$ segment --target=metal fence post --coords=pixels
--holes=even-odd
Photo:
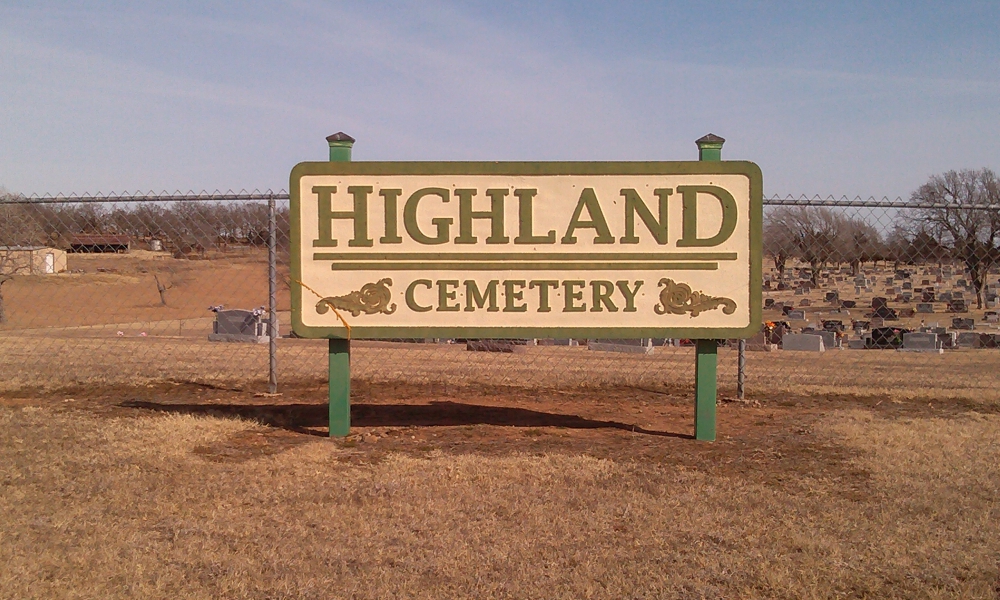
[[[717,370],[718,343],[715,339],[705,340],[696,340],[695,357],[695,408],[694,429],[695,439],[705,441],[714,441],[716,437]],[[721,148],[726,140],[713,134],[709,134],[695,141],[699,150],[699,161],[721,161]]]
[[[329,377],[329,437],[343,437],[349,435],[350,425],[350,339],[331,339],[329,341],[328,369]],[[351,153],[355,139],[342,132],[326,137],[329,145],[329,161],[334,162],[351,162]]]
[[[276,203],[273,193],[268,193],[268,248],[269,324],[268,328],[269,336],[269,375],[268,392],[273,394],[277,392],[277,328],[278,324],[277,309],[277,270],[276,265],[277,261],[276,242],[277,231],[276,220]]]
[[[741,401],[745,399],[746,349],[746,340],[741,338],[738,342],[738,361],[737,384],[737,398]]]

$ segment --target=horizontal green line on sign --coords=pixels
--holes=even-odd
[[[656,270],[718,270],[718,263],[706,262],[529,262],[456,262],[426,261],[421,263],[409,262],[333,262],[330,268],[335,271],[433,271],[437,270],[452,271],[514,271],[518,270],[533,271],[614,271],[637,270],[643,271]]]
[[[523,253],[487,253],[483,252],[465,253],[455,252],[429,253],[385,253],[353,252],[331,253],[313,253],[313,260],[348,261],[352,260],[371,261],[501,261],[509,260],[526,261],[680,261],[732,261],[737,259],[737,252],[701,252],[605,253]]]

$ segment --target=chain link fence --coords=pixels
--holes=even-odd
[[[273,391],[286,383],[326,379],[327,343],[290,337],[288,194],[269,192],[38,197],[6,196],[0,204],[0,390],[88,385],[134,385],[179,381]],[[947,390],[950,379],[963,379],[962,389],[995,360],[1000,338],[997,315],[1000,284],[1000,200],[993,189],[965,195],[923,188],[910,200],[771,197],[765,200],[764,327],[759,335],[745,342],[719,340],[719,386],[722,396],[760,398],[786,393],[921,394],[929,379]],[[352,341],[352,375],[360,381],[420,384],[511,386],[526,388],[632,386],[682,393],[694,388],[694,350],[687,340],[656,340],[640,352],[599,351],[583,339],[566,346],[544,339],[513,352],[476,352],[453,340]],[[996,385],[983,383],[982,394],[998,394]]]

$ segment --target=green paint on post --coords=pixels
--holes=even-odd
[[[329,437],[343,437],[349,435],[350,425],[350,341],[345,339],[329,339]]]
[[[695,417],[694,421],[695,439],[705,441],[716,441],[717,371],[717,340],[696,340],[695,391]],[[716,162],[721,161],[721,150],[725,140],[711,133],[695,141],[699,149],[699,161]]]
[[[329,339],[329,437],[346,437],[350,430],[350,339]],[[330,162],[350,162],[352,149],[355,140],[342,131],[328,137]]]
[[[329,145],[329,162],[350,162],[353,144],[355,143],[355,139],[348,135],[342,132],[337,133],[326,137]]]
[[[712,133],[710,133],[695,141],[699,150],[699,161],[717,162],[721,161],[721,152],[725,139]]]
[[[717,340],[696,340],[696,353],[695,378],[696,378],[694,427],[696,440],[709,441],[716,441],[716,408],[717,386]]]

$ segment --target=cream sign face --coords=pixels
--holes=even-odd
[[[300,336],[325,338],[518,337],[659,337],[724,338],[753,336],[759,330],[761,302],[761,176],[758,166],[747,162],[544,163],[323,163],[299,163],[291,173],[293,330]]]

